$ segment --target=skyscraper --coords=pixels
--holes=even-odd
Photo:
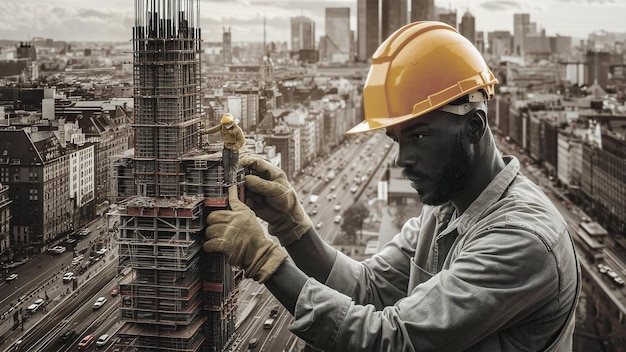
[[[525,44],[524,46],[525,37],[529,34],[531,30],[530,15],[527,13],[519,13],[514,15],[514,20],[513,43],[513,50],[514,54],[521,55],[525,52]]]
[[[369,60],[381,42],[379,31],[379,7],[378,0],[358,0],[357,5],[357,56],[359,61],[364,62]]]
[[[411,22],[429,20],[434,20],[434,0],[411,0]]]
[[[311,19],[307,17],[301,16],[296,17],[291,17],[291,51],[308,50],[315,50],[315,42],[316,38],[315,33],[315,22]]]
[[[232,36],[230,28],[230,26],[227,31],[224,27],[223,31],[222,46],[223,63],[227,65],[232,64]]]
[[[341,7],[339,8],[325,8],[325,14],[326,60],[333,63],[343,63],[352,61],[351,44],[350,17],[350,7]]]
[[[135,21],[132,33],[134,86],[134,157],[121,157],[113,163],[119,189],[116,200],[120,204],[117,239],[119,247],[118,269],[126,273],[119,283],[120,296],[119,318],[124,324],[118,332],[120,339],[116,346],[135,351],[172,351],[187,352],[223,350],[233,336],[236,310],[236,291],[242,272],[234,273],[221,254],[209,254],[202,251],[204,220],[212,209],[225,206],[224,189],[217,184],[223,175],[220,156],[199,149],[198,131],[201,124],[201,31],[199,27],[199,0],[135,0]]]
[[[462,35],[475,45],[476,45],[476,31],[475,18],[468,10],[462,17],[459,26],[459,31],[461,35]]]
[[[381,42],[383,41],[399,28],[407,24],[408,20],[408,4],[407,0],[381,0]]]

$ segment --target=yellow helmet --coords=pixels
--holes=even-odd
[[[228,113],[224,114],[221,120],[221,124],[224,125],[228,125],[233,123],[234,122],[234,118],[231,113]]]
[[[365,120],[346,133],[355,133],[374,130],[398,124],[440,108],[461,97],[472,94],[473,98],[480,96],[483,101],[491,99],[495,94],[494,90],[497,80],[474,45],[452,27],[444,23],[435,21],[420,21],[406,25],[399,29],[383,42],[372,56],[370,69],[364,87],[363,95]]]

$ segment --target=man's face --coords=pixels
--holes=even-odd
[[[396,165],[403,168],[403,175],[410,180],[413,188],[417,190],[424,204],[433,205],[440,205],[457,197],[465,188],[471,169],[471,153],[470,144],[464,131],[465,121],[463,116],[455,116],[438,111],[434,111],[421,117],[387,128],[387,135],[399,144],[399,150],[396,160]]]

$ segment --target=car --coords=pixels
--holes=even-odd
[[[275,318],[269,318],[265,320],[263,327],[265,329],[270,329],[274,326],[275,322]]]
[[[321,228],[323,224],[324,223],[320,222],[316,224],[315,228],[317,229],[321,229]]]
[[[342,218],[342,216],[340,215],[336,215],[334,219],[334,223],[340,223]]]
[[[93,310],[96,310],[102,307],[107,301],[106,297],[102,296],[98,298],[93,305]]]
[[[13,281],[17,279],[19,275],[16,273],[14,273],[6,277],[5,281],[8,282],[9,282]]]
[[[117,297],[115,296],[119,295],[119,289],[115,288],[117,289],[112,289],[111,292],[111,297]]]
[[[278,314],[279,310],[279,308],[278,306],[274,306],[270,311],[269,317],[271,318],[275,318]]]
[[[26,309],[27,313],[32,314],[33,314],[43,305],[45,301],[43,299],[39,298],[36,300],[35,300],[33,304],[29,305]]]
[[[98,250],[95,253],[99,256],[101,256],[107,253],[108,249],[106,248],[102,248]]]
[[[72,281],[75,277],[73,272],[68,272],[64,274],[62,278],[63,283],[67,283]]]
[[[248,343],[248,348],[250,349],[255,348],[258,344],[258,338],[254,337],[255,338],[251,338]]]
[[[64,334],[59,337],[58,342],[60,343],[64,343],[70,340],[76,335],[76,331],[71,329],[69,330],[67,330]]]
[[[96,346],[100,347],[101,346],[105,346],[109,340],[111,336],[107,334],[103,334],[98,338],[96,342]]]
[[[341,209],[341,204],[337,204],[334,206],[334,210],[336,211],[340,211]]]
[[[83,254],[73,258],[71,264],[72,265],[79,265],[84,258]]]
[[[53,254],[61,254],[65,252],[66,251],[66,247],[62,246],[55,246],[51,248],[48,251]]]
[[[94,335],[90,335],[92,334],[85,336],[79,343],[77,347],[78,350],[86,350],[95,342],[95,338]]]

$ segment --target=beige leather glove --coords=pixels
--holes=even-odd
[[[278,268],[287,257],[286,253],[275,243],[265,236],[263,229],[257,220],[255,214],[244,204],[238,198],[237,185],[229,187],[229,203],[231,210],[217,210],[210,213],[207,217],[208,226],[205,231],[205,236],[207,240],[203,245],[203,249],[208,252],[219,252],[225,254],[230,265],[238,266],[244,269],[246,277],[252,278],[261,283],[265,282]]]
[[[312,223],[298,199],[295,191],[288,182],[286,174],[281,169],[258,157],[250,156],[241,160],[239,165],[247,168],[253,173],[245,176],[245,187],[253,194],[247,203],[259,217],[268,222],[268,232],[277,237],[283,246],[287,246],[298,239],[312,227]]]

